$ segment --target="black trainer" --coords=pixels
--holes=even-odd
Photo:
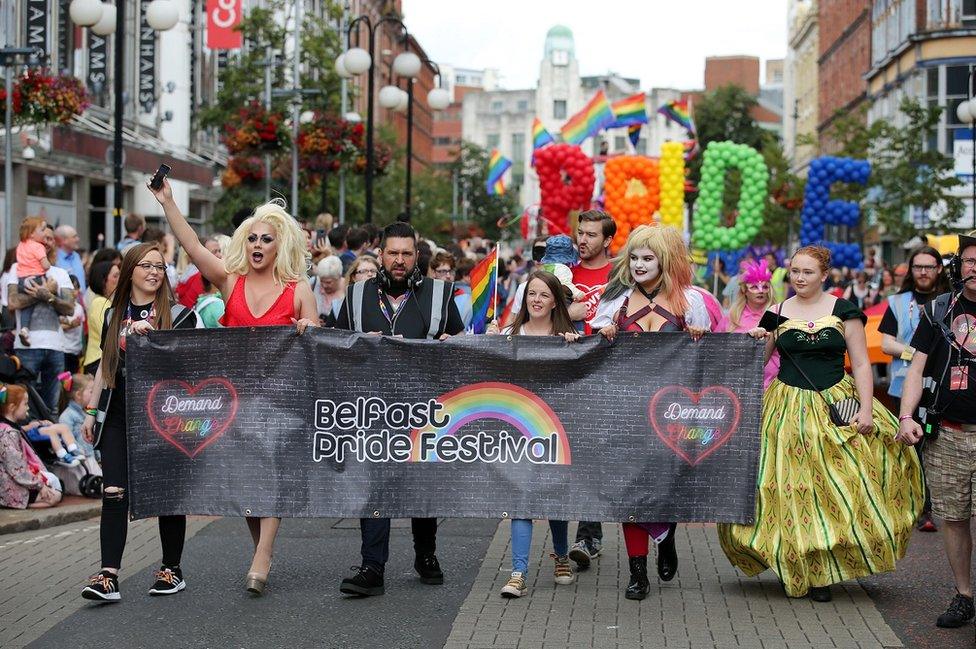
[[[358,571],[352,576],[341,581],[340,592],[344,594],[361,596],[365,597],[384,594],[385,590],[384,585],[383,573],[371,566],[352,567],[352,570]]]
[[[809,597],[812,601],[824,603],[832,601],[832,594],[828,585],[823,587],[809,587]]]
[[[630,576],[630,580],[625,591],[625,598],[632,600],[643,600],[649,593],[650,589],[650,585],[647,574],[647,556],[638,556],[629,558]]]
[[[437,559],[434,554],[429,554],[416,557],[414,567],[419,576],[422,583],[433,585],[439,585],[444,583],[444,576]]]
[[[659,578],[663,581],[669,581],[673,579],[677,572],[678,566],[678,559],[675,544],[675,537],[676,523],[671,523],[667,538],[658,544],[657,561],[657,570]]]
[[[95,576],[91,577],[88,585],[82,590],[82,597],[85,599],[106,602],[118,602],[121,598],[117,575],[107,570],[103,570]]]
[[[976,610],[974,610],[974,602],[972,597],[962,595],[957,593],[952,600],[946,611],[937,620],[937,627],[944,628],[956,628],[961,627],[976,616]]]
[[[182,573],[180,567],[172,567],[162,566],[159,570],[154,573],[154,583],[148,593],[153,596],[168,595],[177,593],[185,589],[186,584],[182,577]]]

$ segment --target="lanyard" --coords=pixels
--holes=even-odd
[[[382,313],[391,325],[406,305],[411,295],[412,291],[408,291],[395,309],[391,315],[383,292],[379,292],[379,305]]]

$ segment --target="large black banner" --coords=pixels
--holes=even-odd
[[[555,337],[458,336],[443,342],[407,340],[317,328],[301,336],[286,328],[234,328],[157,333],[129,338],[127,392],[132,515],[187,514],[305,517],[505,517],[619,521],[752,521],[754,508],[761,400],[761,344],[744,335],[708,334],[697,344],[685,333],[621,334],[613,345],[596,335],[571,344]]]

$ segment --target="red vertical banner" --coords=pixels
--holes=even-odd
[[[206,4],[207,18],[207,47],[212,50],[227,50],[238,49],[242,47],[242,34],[235,29],[241,20],[243,9],[242,0],[207,0]]]

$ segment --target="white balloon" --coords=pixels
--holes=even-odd
[[[179,20],[179,10],[175,3],[171,0],[154,0],[146,7],[146,20],[148,25],[153,29],[157,31],[166,31],[174,27]]]
[[[85,27],[91,26],[97,23],[100,19],[102,15],[102,4],[100,0],[72,0],[69,9],[70,19],[77,25]]]
[[[347,122],[358,123],[362,122],[362,118],[359,113],[352,111],[346,113],[343,117]]]
[[[315,118],[315,113],[309,110],[305,110],[300,115],[299,122],[302,124],[307,124],[312,122]]]
[[[419,74],[421,67],[421,60],[417,55],[411,52],[403,52],[394,59],[393,66],[394,72],[399,76],[403,77],[414,78]]]
[[[378,97],[380,106],[386,109],[396,109],[401,99],[400,95],[401,90],[395,86],[389,85],[380,89]]]
[[[346,70],[352,75],[356,75],[364,73],[369,70],[372,62],[370,55],[365,49],[359,48],[353,48],[344,53],[343,58],[343,64]]]
[[[961,103],[957,106],[956,113],[960,123],[971,123],[976,121],[976,105],[974,105],[974,100],[969,100]]]
[[[116,18],[117,14],[115,5],[110,3],[102,3],[102,13],[100,19],[95,24],[90,27],[91,31],[97,35],[102,36],[107,36],[114,33],[116,25]]]
[[[440,88],[433,88],[428,94],[427,101],[431,109],[436,110],[444,110],[451,104],[450,94],[446,89]]]
[[[335,62],[335,70],[338,75],[342,78],[349,78],[353,77],[345,67],[344,60],[344,54],[340,54],[337,58]]]

